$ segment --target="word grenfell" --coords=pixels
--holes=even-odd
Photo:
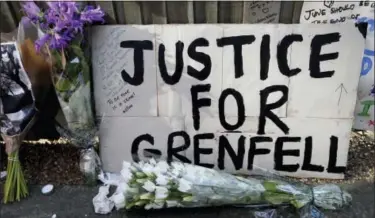
[[[271,155],[271,147],[266,148],[258,145],[274,143],[273,153],[274,163],[274,170],[291,173],[299,170],[313,172],[322,172],[326,170],[329,173],[333,173],[340,174],[345,172],[346,166],[337,166],[338,137],[332,135],[329,140],[330,144],[327,168],[322,165],[314,164],[312,160],[313,152],[313,137],[309,136],[305,138],[294,136],[287,136],[277,137],[274,142],[272,137],[262,136],[254,136],[249,138],[241,134],[237,142],[237,151],[232,147],[236,147],[236,144],[231,144],[225,135],[219,136],[218,143],[218,150],[217,167],[222,170],[225,169],[226,156],[228,155],[234,166],[235,170],[239,170],[243,168],[247,168],[247,170],[253,170],[254,157],[258,156]],[[205,162],[202,158],[214,153],[214,149],[201,146],[206,140],[215,140],[215,133],[209,133],[195,134],[192,141],[187,131],[177,131],[169,134],[167,144],[166,156],[168,161],[176,159],[183,162],[197,165],[209,168],[214,168],[215,164]],[[158,158],[163,155],[162,151],[156,148],[152,148],[155,144],[154,136],[146,133],[135,138],[131,146],[131,154],[134,161],[140,161],[140,149],[145,157],[154,157]],[[285,157],[300,157],[304,157],[301,163],[297,162],[290,164],[285,163]],[[188,149],[193,146],[193,161],[181,154]],[[284,145],[291,143],[295,143],[299,149],[285,149]],[[304,142],[304,153],[300,152],[302,146],[299,145]],[[245,153],[247,153],[247,163],[244,164],[245,158]],[[177,139],[183,139],[183,144],[178,144],[182,142]],[[144,149],[144,144],[148,145]]]

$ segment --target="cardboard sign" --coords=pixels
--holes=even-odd
[[[92,31],[94,83],[96,107],[102,120],[100,130],[101,154],[104,170],[119,172],[123,160],[137,161],[150,157],[181,161],[235,173],[258,173],[260,169],[267,169],[286,175],[305,177],[343,178],[345,169],[359,77],[352,73],[360,70],[365,38],[355,25],[241,25],[161,25],[139,26],[97,26]]]
[[[344,2],[334,1],[325,1],[321,2],[304,2],[301,14],[300,21],[302,23],[330,24],[339,23],[350,23],[367,22],[368,26],[365,49],[362,55],[364,57],[360,63],[362,69],[358,71],[358,76],[360,76],[358,92],[358,98],[355,111],[355,119],[353,127],[355,129],[368,130],[374,131],[375,125],[374,117],[375,103],[374,94],[375,96],[374,83],[374,58],[375,54],[374,47],[374,28],[375,30],[374,16],[375,2],[371,1]]]

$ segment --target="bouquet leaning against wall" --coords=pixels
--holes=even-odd
[[[88,5],[84,6],[76,2],[59,1],[47,2],[48,8],[45,10],[40,9],[34,2],[30,1],[23,4],[23,9],[28,18],[39,28],[39,38],[35,43],[36,51],[46,50],[52,63],[52,80],[66,123],[59,123],[57,129],[62,136],[70,140],[73,145],[83,148],[81,159],[81,170],[90,178],[90,182],[95,182],[96,174],[100,164],[100,161],[94,149],[96,144],[97,132],[92,105],[91,94],[91,84],[89,44],[85,30],[89,25],[98,22],[103,23],[104,12],[98,7]]]

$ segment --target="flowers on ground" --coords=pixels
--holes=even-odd
[[[350,195],[342,190],[336,185],[324,185],[313,187],[314,188],[301,184],[290,184],[281,180],[253,178],[247,178],[239,177],[210,169],[183,163],[173,162],[169,164],[165,161],[157,161],[151,159],[146,162],[132,163],[124,162],[121,173],[123,182],[127,184],[117,188],[115,205],[117,209],[126,208],[126,209],[137,208],[142,208],[147,210],[174,207],[200,207],[230,205],[252,205],[266,204],[271,205],[290,204],[299,209],[311,203],[319,207],[326,209],[338,209],[350,203],[351,199]]]

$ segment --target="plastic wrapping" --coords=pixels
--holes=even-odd
[[[23,66],[17,42],[9,42],[7,43],[1,43],[1,55],[0,90],[0,130],[3,136],[13,136],[21,134],[36,114],[35,104],[35,100],[32,92],[31,83],[27,74]]]
[[[18,34],[23,31],[23,38],[19,37],[16,38],[15,31],[14,31],[13,36],[9,36],[4,39],[2,35],[2,43],[4,40],[12,40],[1,44],[0,81],[0,132],[2,137],[6,143],[6,152],[8,155],[18,150],[24,138],[34,123],[36,118],[37,110],[35,106],[35,99],[33,89],[33,85],[30,80],[30,68],[25,69],[23,62],[24,63],[35,57],[24,51],[25,44],[24,41],[25,37],[31,38],[30,31],[24,30],[28,24],[25,22],[20,22],[18,30]],[[36,65],[33,69],[39,69],[40,65]]]
[[[86,184],[91,185],[96,185],[97,181],[97,177],[101,171],[101,164],[100,159],[93,147],[90,148],[81,150],[80,160],[80,164],[79,162],[81,172],[83,173],[86,179]]]
[[[96,151],[92,148],[96,146],[97,130],[92,106],[91,85],[91,76],[89,46],[85,32],[85,27],[95,21],[100,20],[104,13],[98,8],[86,6],[73,2],[56,1],[58,2],[47,2],[48,8],[44,9],[39,8],[34,2],[26,2],[23,8],[26,13],[29,17],[38,27],[38,33],[37,49],[45,49],[47,59],[51,60],[51,73],[52,83],[62,110],[63,120],[57,120],[58,124],[57,130],[61,136],[69,140],[73,145],[83,149],[81,157],[81,169],[87,177],[87,182],[91,184],[93,181],[92,177],[96,178],[95,170],[101,166],[97,157]],[[63,10],[58,9],[62,7],[70,8],[72,13],[67,13]],[[87,16],[95,10],[95,16]]]
[[[252,176],[247,178],[233,175],[227,173],[185,163],[175,162],[157,161],[151,158],[149,161],[136,163],[124,162],[121,172],[121,177],[115,184],[117,184],[116,197],[117,201],[116,205],[123,206],[126,210],[137,208],[146,209],[156,209],[176,207],[189,208],[200,207],[231,206],[233,205],[247,207],[273,206],[290,205],[294,208],[300,211],[302,217],[307,214],[311,218],[314,207],[330,210],[337,210],[351,204],[351,195],[332,183],[313,187],[300,183],[290,183],[278,178]],[[118,202],[122,195],[124,202]],[[259,215],[268,213],[259,211]]]
[[[38,103],[42,102],[45,94],[50,86],[50,72],[49,63],[40,55],[36,54],[33,41],[37,38],[37,28],[27,19],[23,18],[19,24],[17,29],[10,35],[2,35],[2,42],[8,42],[1,44],[2,55],[0,79],[0,131],[5,141],[8,141],[6,150],[8,154],[18,149],[22,141],[35,121],[38,110]],[[15,72],[12,74],[8,73]]]

